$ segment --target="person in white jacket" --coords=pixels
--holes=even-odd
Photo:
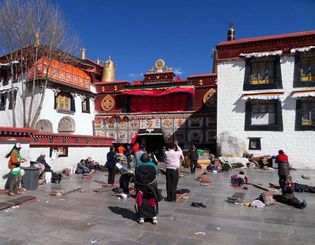
[[[166,174],[166,182],[167,196],[166,201],[172,202],[176,202],[176,190],[178,183],[179,175],[178,170],[180,166],[181,151],[176,151],[176,146],[173,142],[172,144],[170,144],[169,150],[165,152],[165,156]]]

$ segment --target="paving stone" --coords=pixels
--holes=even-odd
[[[202,244],[202,241],[195,239],[182,238],[175,235],[158,234],[154,233],[146,232],[145,234],[138,239],[138,241],[143,243],[155,245],[163,245],[167,244],[170,245],[174,244],[189,245],[197,245]]]
[[[154,225],[147,221],[144,225],[140,225],[135,221],[134,204],[134,199],[130,198],[124,200],[113,197],[111,191],[102,193],[96,193],[92,190],[102,186],[93,180],[105,181],[104,173],[93,175],[92,180],[83,180],[78,176],[74,175],[63,179],[60,185],[41,185],[37,191],[27,191],[24,195],[36,196],[37,200],[27,205],[22,205],[18,208],[0,211],[0,244],[70,244],[119,244],[161,244],[165,245],[178,244],[243,244],[269,244],[314,244],[315,238],[314,232],[315,222],[315,194],[297,193],[298,198],[307,200],[308,204],[307,209],[301,210],[280,204],[262,209],[247,208],[237,205],[226,203],[227,197],[238,191],[229,184],[230,175],[237,173],[238,169],[230,172],[214,174],[210,176],[212,183],[210,187],[202,187],[195,179],[197,175],[186,174],[180,179],[179,188],[188,188],[192,191],[188,200],[176,203],[160,202],[159,225]],[[277,171],[269,172],[257,170],[246,171],[250,179],[267,186],[271,182],[277,182]],[[61,189],[75,189],[78,185],[82,187],[83,192],[75,191],[61,197],[52,197],[48,194],[52,188]],[[246,193],[246,200],[256,199],[262,191],[257,188],[250,186]],[[165,195],[165,176],[159,176],[159,186]],[[203,202],[208,208],[195,208],[190,206],[191,202]],[[304,171],[292,171],[293,175],[300,180]],[[315,185],[315,171],[307,171],[313,177],[308,183]],[[0,195],[0,202],[4,202],[10,198],[5,195]],[[23,237],[22,241],[18,238]]]

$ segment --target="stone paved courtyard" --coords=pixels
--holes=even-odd
[[[161,244],[165,245],[178,244],[184,245],[205,244],[270,244],[315,244],[315,194],[297,193],[298,198],[307,200],[308,208],[301,210],[280,204],[262,209],[249,208],[225,202],[226,198],[238,190],[231,187],[229,181],[230,175],[239,172],[235,170],[228,173],[209,174],[212,181],[211,187],[202,186],[195,180],[195,176],[185,172],[179,183],[179,188],[189,188],[191,192],[189,199],[176,203],[160,202],[159,225],[154,225],[147,221],[144,225],[137,224],[133,208],[134,198],[120,199],[113,196],[111,191],[98,193],[93,190],[102,186],[96,181],[103,181],[108,178],[106,173],[96,173],[91,180],[84,180],[77,176],[65,177],[60,185],[56,184],[47,184],[34,191],[28,191],[23,195],[33,195],[37,197],[36,202],[26,203],[18,207],[0,211],[0,244],[113,244]],[[276,171],[248,170],[246,172],[251,181],[268,186],[269,182],[278,180]],[[315,185],[315,171],[301,171],[291,171],[295,182]],[[250,201],[258,196],[263,191],[250,185],[248,190],[240,190],[246,193],[246,200]],[[63,189],[67,191],[76,190],[61,197],[53,197],[48,194],[53,189]],[[161,175],[159,179],[159,186],[165,195],[165,176]],[[196,208],[189,205],[193,202],[203,202],[208,208]],[[303,180],[301,174],[311,175],[311,180]],[[12,197],[1,195],[0,201],[8,200]]]

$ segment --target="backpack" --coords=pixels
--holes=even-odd
[[[228,171],[232,169],[232,166],[229,162],[225,161],[222,165],[222,171]]]

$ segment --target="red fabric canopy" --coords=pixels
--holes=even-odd
[[[152,90],[122,90],[121,92],[122,94],[140,96],[161,96],[174,93],[188,93],[193,94],[195,93],[195,89],[191,87],[173,87],[175,88],[160,89]]]

